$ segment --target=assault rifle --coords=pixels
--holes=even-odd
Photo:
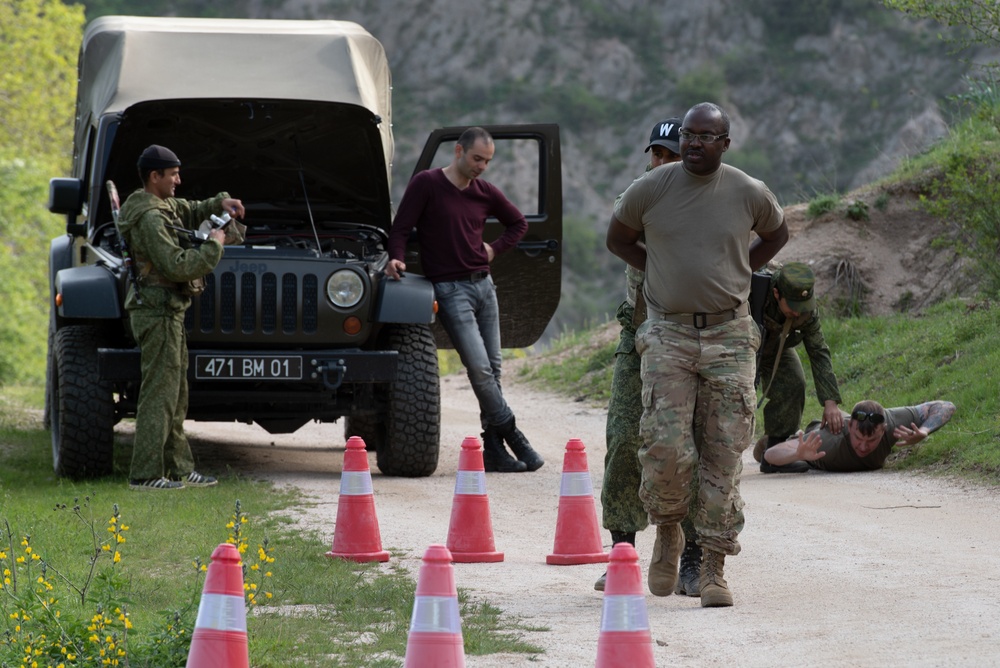
[[[115,184],[110,179],[106,183],[106,188],[110,199],[112,216],[119,243],[123,263],[129,280],[134,290],[137,303],[142,304],[139,282],[135,270],[132,258],[127,243],[120,230],[119,224],[120,206],[119,196]]]
[[[749,301],[750,310],[752,318],[758,327],[761,337],[761,343],[757,353],[757,375],[755,379],[755,386],[760,380],[760,360],[764,347],[767,331],[764,325],[764,305],[770,291],[771,273],[764,271],[756,271],[752,273]]]

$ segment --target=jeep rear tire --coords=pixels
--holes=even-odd
[[[57,475],[72,478],[99,477],[113,473],[113,430],[115,422],[114,401],[110,383],[99,379],[97,351],[101,341],[99,329],[89,326],[66,326],[55,333],[49,380],[49,404],[54,471]]]
[[[440,387],[436,346],[429,326],[416,324],[388,326],[385,335],[385,349],[397,351],[397,379],[384,390],[387,394],[387,410],[383,416],[362,415],[348,419],[345,431],[364,438],[368,447],[376,451],[378,468],[385,476],[422,477],[431,475],[437,468],[440,442]]]

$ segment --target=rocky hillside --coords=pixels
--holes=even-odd
[[[502,3],[470,3],[457,0],[354,2],[347,0],[260,0],[252,5],[257,16],[348,19],[361,23],[382,41],[390,58],[394,79],[394,125],[397,142],[396,191],[399,195],[428,130],[442,125],[508,122],[556,122],[562,129],[565,206],[569,227],[589,235],[584,257],[568,257],[564,303],[553,329],[605,316],[621,298],[620,266],[604,256],[602,238],[612,200],[645,166],[642,147],[654,122],[705,99],[720,102],[731,113],[733,145],[727,160],[766,181],[785,204],[806,201],[816,195],[856,188],[885,174],[903,159],[945,134],[952,106],[947,97],[963,90],[968,65],[946,51],[933,26],[918,24],[872,0],[828,0],[811,4],[793,0],[666,0],[657,4],[638,0],[599,0],[595,2],[512,0]],[[968,54],[985,60],[993,54]]]

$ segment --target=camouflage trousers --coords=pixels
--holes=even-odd
[[[131,479],[140,480],[162,477],[180,478],[193,471],[194,465],[192,452],[183,430],[183,423],[188,409],[188,387],[187,378],[188,356],[184,327],[184,313],[165,314],[156,311],[148,312],[138,309],[130,311],[131,328],[141,351],[141,365],[142,379],[137,408],[135,438],[130,475]]]
[[[803,368],[799,357],[794,348],[785,348],[782,353],[773,382],[768,386],[774,367],[774,360],[762,357],[760,361],[760,392],[768,388],[766,401],[763,408],[764,430],[766,435],[783,437],[793,435],[798,431],[804,411],[806,384]]]
[[[606,530],[630,533],[639,532],[645,529],[650,521],[638,493],[641,482],[641,468],[638,457],[642,441],[639,431],[639,422],[643,411],[642,402],[641,357],[635,349],[635,329],[633,323],[634,308],[626,301],[619,306],[616,317],[622,327],[619,343],[616,350],[606,427],[606,450],[603,482],[601,491],[602,523]],[[682,523],[686,538],[692,541],[696,539],[691,510]],[[692,479],[692,509],[698,493],[698,478],[695,474]]]
[[[754,432],[756,400],[754,386],[756,349],[760,344],[760,333],[749,315],[720,325],[699,330],[692,327],[661,320],[646,321],[637,331],[636,346],[641,355],[643,414],[639,425],[643,443],[638,454],[642,469],[640,495],[653,525],[680,522],[688,511],[693,476],[697,470],[700,480],[694,522],[702,548],[734,556],[741,550],[737,538],[745,522],[739,488],[743,451],[749,446]]]

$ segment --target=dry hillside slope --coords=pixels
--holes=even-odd
[[[860,302],[861,314],[882,315],[902,310],[917,311],[950,296],[972,296],[975,288],[961,269],[965,262],[951,248],[935,248],[933,241],[954,232],[922,210],[915,187],[898,185],[863,188],[846,195],[837,209],[814,219],[807,217],[807,203],[786,207],[786,221],[790,230],[790,240],[777,256],[777,262],[802,261],[813,267],[817,277],[817,294],[828,312],[837,312],[853,298]],[[852,220],[846,213],[847,206],[856,201],[867,203],[869,220]]]

